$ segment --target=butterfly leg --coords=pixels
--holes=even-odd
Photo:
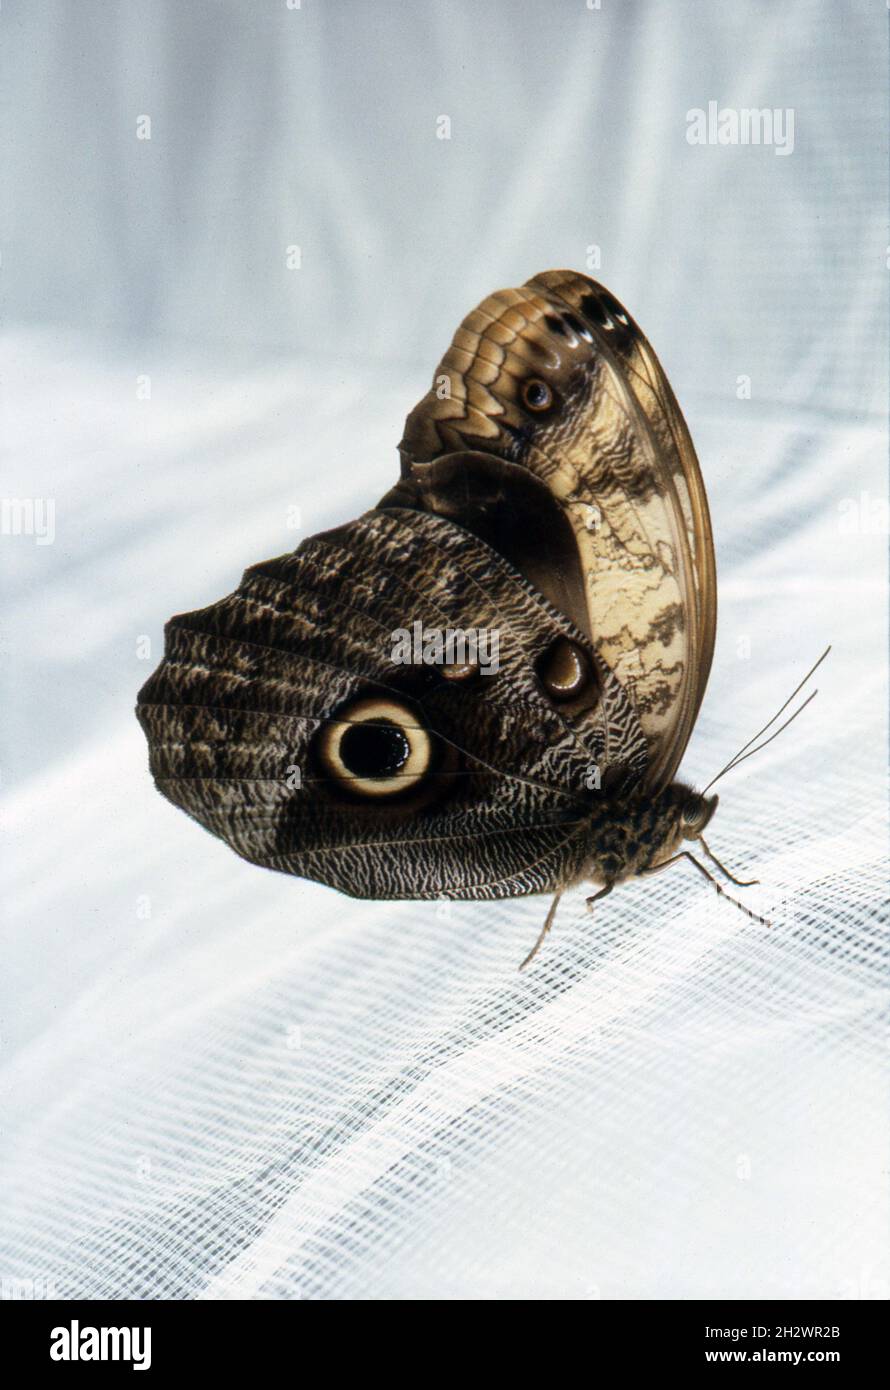
[[[586,899],[586,907],[591,913],[595,902],[608,895],[612,890],[612,885],[610,884],[600,890],[600,891]]]
[[[683,859],[689,860],[695,867],[715,888],[717,892],[749,917],[767,927],[772,925],[768,920],[754,913],[743,904],[728,894],[719,882],[699,860],[689,851],[682,851],[657,865],[641,871],[641,875],[650,875],[658,872]]]
[[[550,906],[542,929],[532,949],[523,961],[519,967],[520,971],[524,969],[536,955],[551,927],[555,916],[556,910],[562,895],[562,890],[555,894]]]
[[[708,858],[714,863],[729,880],[738,886],[752,886],[759,883],[759,880],[740,880],[732,874],[710,850],[703,838],[699,836],[699,842]]]

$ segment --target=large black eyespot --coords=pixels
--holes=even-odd
[[[393,775],[403,768],[409,758],[411,750],[409,741],[404,731],[389,721],[375,722],[370,720],[353,725],[346,729],[340,741],[339,750],[340,758],[349,772],[360,778],[385,778]]]
[[[531,378],[524,383],[522,390],[522,399],[527,408],[534,412],[539,413],[548,410],[553,402],[553,393],[548,384],[539,378]]]
[[[371,697],[355,700],[343,706],[317,734],[316,752],[323,772],[350,794],[371,797],[385,797],[402,793],[417,785],[429,771],[432,759],[432,743],[429,735],[412,709],[396,699]]]

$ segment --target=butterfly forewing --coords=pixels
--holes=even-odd
[[[495,293],[467,317],[435,373],[433,388],[409,416],[401,447],[408,472],[451,452],[468,449],[492,452],[533,472],[546,486],[570,520],[580,563],[587,631],[597,653],[627,691],[649,745],[645,783],[656,790],[671,779],[687,744],[708,676],[716,619],[713,549],[704,491],[688,431],[653,351],[633,320],[604,288],[575,272],[559,271],[536,276],[520,289]]]

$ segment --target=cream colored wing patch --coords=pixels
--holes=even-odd
[[[573,272],[557,271],[535,277],[520,289],[495,292],[466,317],[435,374],[433,388],[409,416],[401,448],[409,460],[426,461],[462,450],[480,450],[522,465],[543,481],[569,517],[576,540],[584,586],[583,603],[593,649],[622,685],[639,720],[650,752],[645,783],[660,787],[672,778],[688,740],[708,675],[716,615],[713,551],[703,485],[685,424],[652,349],[626,312],[602,286]]]

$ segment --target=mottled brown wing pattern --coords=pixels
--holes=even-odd
[[[587,634],[596,653],[626,693],[646,737],[648,762],[643,783],[655,791],[671,780],[688,741],[709,673],[716,618],[713,548],[703,486],[688,432],[653,350],[629,315],[603,287],[576,272],[556,271],[536,276],[520,289],[497,291],[466,317],[434,375],[433,387],[409,416],[401,446],[405,482],[436,460],[469,450],[487,453],[521,466],[543,482],[570,522],[580,563]]]
[[[585,857],[590,806],[599,794],[588,785],[591,766],[624,771],[645,759],[645,742],[622,690],[600,666],[599,719],[579,721],[547,700],[536,671],[542,657],[561,639],[583,646],[584,636],[480,540],[441,517],[404,509],[372,511],[346,527],[307,540],[295,553],[248,569],[237,592],[209,608],[175,618],[168,624],[165,660],[140,692],[138,712],[150,744],[152,772],[163,794],[252,862],[319,880],[354,896],[382,898],[497,898],[553,889],[578,876]],[[397,701],[409,726],[427,732],[431,750],[430,774],[386,803],[356,797],[318,761],[317,742],[333,721],[349,725],[349,709],[365,700]],[[497,628],[500,634],[500,669],[464,683],[446,680],[435,668],[391,664],[392,632],[415,617],[428,625]],[[606,749],[605,726],[612,727],[611,754]]]

